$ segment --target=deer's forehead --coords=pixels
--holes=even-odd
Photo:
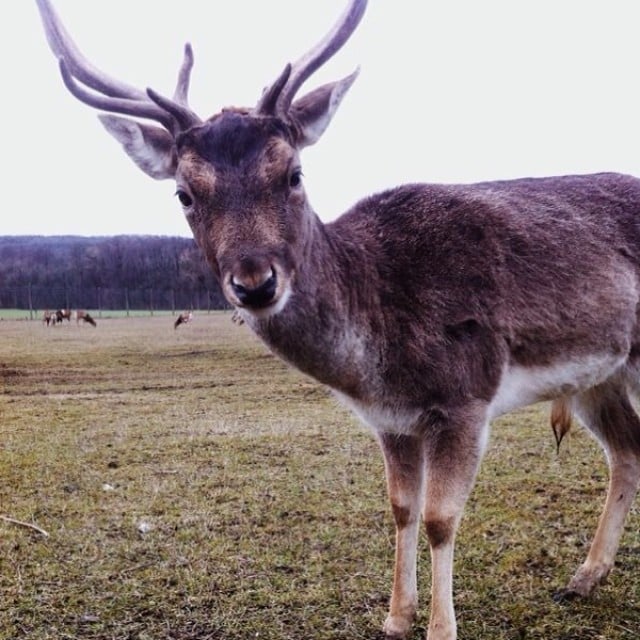
[[[275,118],[255,117],[235,112],[229,113],[224,112],[202,125],[184,134],[179,141],[180,157],[198,157],[210,166],[216,172],[235,170],[269,171],[269,167],[286,167],[296,153],[288,130],[282,122]]]

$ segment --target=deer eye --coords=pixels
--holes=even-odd
[[[181,204],[185,208],[190,208],[193,204],[193,200],[191,196],[185,191],[181,189],[178,189],[175,194]]]
[[[301,169],[295,169],[291,174],[289,180],[289,186],[292,188],[296,188],[302,184],[302,178],[303,174]]]

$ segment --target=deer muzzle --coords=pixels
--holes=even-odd
[[[234,276],[231,277],[230,285],[235,296],[242,306],[255,309],[262,309],[272,304],[276,295],[278,279],[275,269],[272,266],[269,271],[261,275],[258,279],[252,278],[243,281]]]
[[[223,288],[226,297],[234,306],[245,309],[257,316],[268,316],[279,312],[285,305],[289,295],[290,283],[290,278],[287,271],[274,256],[255,256],[249,257],[245,256],[234,263],[223,279]]]

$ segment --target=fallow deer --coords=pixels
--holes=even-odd
[[[302,84],[344,45],[362,18],[367,0],[352,0],[329,34],[294,64],[289,64],[253,107],[226,109],[204,121],[190,109],[187,96],[193,53],[188,45],[172,99],[151,90],[142,91],[116,80],[91,65],[73,43],[47,0],[37,0],[51,47],[59,60],[63,80],[73,95],[94,108],[157,122],[160,127],[113,115],[100,115],[101,121],[139,167],[154,179],[175,179],[181,207],[226,296],[252,330],[280,357],[327,386],[371,428],[381,447],[396,530],[395,573],[385,634],[396,639],[407,635],[417,608],[416,555],[420,518],[424,521],[432,559],[432,594],[428,640],[451,640],[457,636],[452,594],[454,538],[485,447],[492,418],[533,402],[556,398],[583,422],[604,448],[610,468],[609,494],[587,557],[565,588],[565,596],[588,596],[612,569],[624,521],[638,488],[640,476],[640,423],[628,396],[640,390],[640,179],[612,173],[453,185],[408,184],[363,199],[332,223],[323,224],[311,208],[303,186],[300,151],[319,140],[358,73],[296,97]]]
[[[82,321],[91,325],[94,327],[98,326],[95,320],[90,313],[84,310],[75,310],[76,324],[79,325],[81,321]]]
[[[58,309],[55,313],[58,324],[59,323],[66,319],[68,323],[71,319],[71,310],[69,309]]]
[[[174,329],[177,329],[181,324],[185,324],[191,322],[193,318],[193,311],[185,311],[178,316],[174,323]]]

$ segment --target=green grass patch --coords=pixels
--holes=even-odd
[[[34,319],[42,316],[41,312],[35,311],[30,312],[29,310],[21,309],[0,309],[0,320],[25,320]]]
[[[170,310],[144,310],[134,309],[129,311],[120,309],[83,309],[92,315],[96,320],[103,319],[128,318],[135,317],[176,316],[184,310],[181,309],[174,312]],[[0,309],[0,321],[7,320],[22,320],[43,321],[44,310],[12,309]],[[206,315],[213,313],[222,313],[219,311],[213,311],[209,312],[205,311],[197,312]],[[72,319],[73,323],[76,320]]]
[[[174,330],[170,316],[98,318],[98,328],[70,323],[47,329],[41,322],[0,322],[0,514],[44,528],[50,535],[0,520],[0,639],[181,640],[286,640],[379,638],[392,580],[393,526],[385,495],[382,460],[373,439],[323,388],[277,361],[244,327],[233,324],[228,313],[197,314],[192,323]],[[602,454],[587,434],[576,428],[557,455],[543,404],[499,420],[459,533],[455,572],[455,598],[461,639],[632,640],[640,627],[640,515],[637,503],[629,519],[614,573],[592,599],[559,607],[550,595],[565,584],[584,557],[604,499],[607,475]],[[412,640],[424,637],[429,611],[429,552],[423,539],[420,555],[420,610]]]

